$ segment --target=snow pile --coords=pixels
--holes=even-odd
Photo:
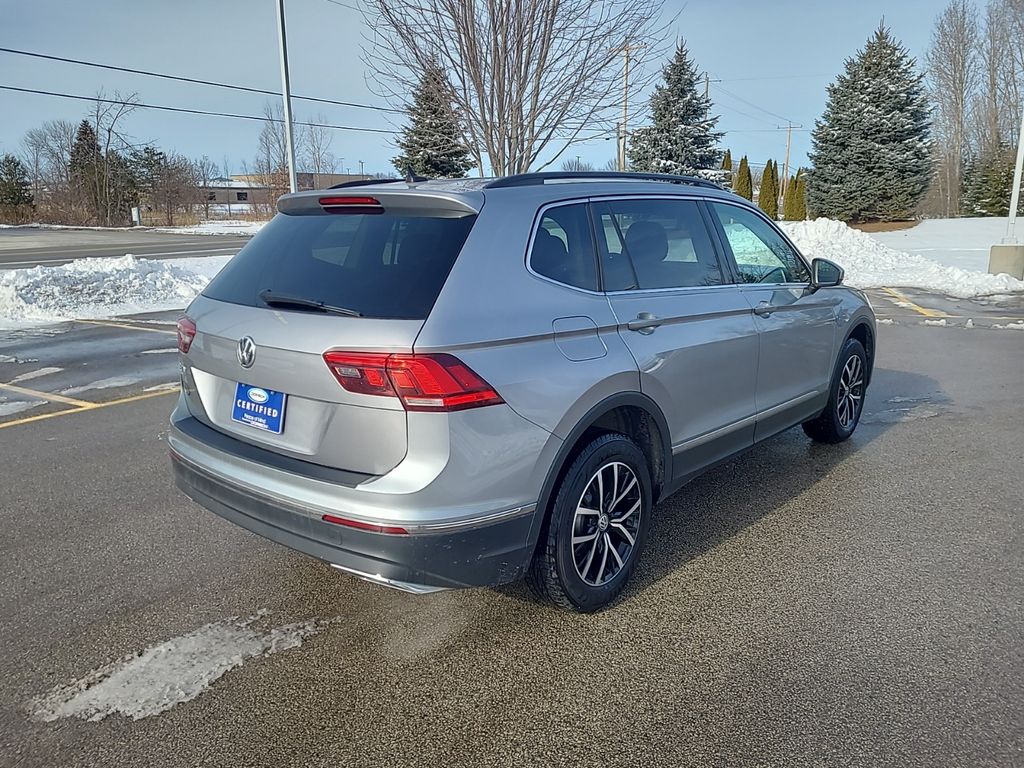
[[[999,243],[1006,234],[1007,217],[969,218],[958,218],[925,220],[908,229],[886,232],[870,233],[872,238],[893,249],[920,255],[944,265],[979,271],[987,271],[991,244]]]
[[[313,620],[266,630],[252,626],[267,613],[262,611],[244,620],[235,618],[209,624],[198,629],[99,667],[81,678],[55,688],[30,702],[29,711],[34,719],[47,722],[73,716],[96,722],[112,714],[118,713],[136,720],[165,712],[178,704],[194,699],[226,673],[254,657],[261,657],[300,646],[304,640],[322,630],[329,622]]]
[[[892,250],[867,234],[851,228],[842,222],[823,218],[811,221],[782,223],[788,233],[807,258],[821,257],[834,261],[845,269],[847,284],[860,288],[891,287],[911,287],[961,298],[1024,291],[1024,282],[1005,274],[996,275],[943,265],[919,255]]]
[[[250,235],[256,234],[267,222],[263,221],[219,220],[215,221],[206,221],[194,226],[187,226],[156,228],[151,231],[163,233],[194,235],[221,235],[225,234]]]
[[[139,312],[181,308],[187,305],[228,261],[230,256],[199,257],[161,261],[137,258],[129,254],[122,257],[81,259],[62,266],[44,266],[0,272],[0,327],[72,319],[76,317],[102,317]]]

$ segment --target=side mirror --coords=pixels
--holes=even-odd
[[[829,260],[822,258],[814,258],[812,262],[812,274],[811,287],[813,291],[823,287],[832,287],[840,285],[844,278],[844,270],[837,264]]]

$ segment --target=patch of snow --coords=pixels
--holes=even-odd
[[[877,323],[883,325],[894,325],[895,321],[891,318],[883,318],[881,319],[877,319]]]
[[[173,353],[179,350],[175,347],[170,347],[168,348],[163,348],[146,350],[142,350],[140,354],[150,355],[148,354],[158,354]]]
[[[156,385],[149,386],[144,388],[143,391],[146,392],[158,391],[175,389],[179,387],[179,383],[176,381],[174,382],[168,382]]]
[[[261,221],[217,220],[203,222],[194,226],[156,228],[152,231],[163,233],[195,235],[220,235],[224,234],[255,235],[267,222]]]
[[[29,703],[29,713],[35,720],[49,722],[66,717],[76,717],[95,722],[114,713],[136,720],[160,714],[181,703],[193,700],[226,673],[249,660],[296,648],[327,625],[327,621],[311,620],[266,630],[254,625],[266,615],[266,610],[244,619],[234,618],[212,623],[104,665],[69,683],[60,685]]]
[[[927,319],[923,321],[923,324],[927,326],[943,327],[947,327],[947,322],[945,318],[941,319]]]
[[[113,388],[128,386],[142,380],[138,377],[128,376],[116,376],[100,380],[87,384],[73,387],[63,390],[61,394],[68,395],[72,395],[91,390]]]
[[[873,233],[869,236],[890,248],[923,256],[942,265],[974,271],[987,272],[990,246],[999,243],[1006,234],[1007,217],[988,217],[981,218],[928,219],[909,229],[887,232]]]
[[[995,329],[1018,330],[1024,330],[1024,321],[1018,321],[1005,324],[993,324],[991,327]]]
[[[5,402],[0,402],[0,416],[6,416],[18,413],[44,404],[45,401],[7,401]]]
[[[59,367],[44,367],[39,369],[21,374],[12,379],[10,383],[16,383],[33,379],[54,373],[61,372],[63,369]]]
[[[0,229],[33,229],[56,230],[83,230],[106,231],[122,231],[136,229],[145,229],[145,227],[115,227],[95,226],[73,225],[64,225],[40,223],[17,224],[16,225],[0,224]]]
[[[0,363],[16,363],[19,361],[16,357],[8,355],[0,354]]]
[[[964,326],[965,328],[969,329],[974,328],[974,323],[973,319],[969,318],[968,318]]]
[[[170,260],[139,259],[129,254],[122,257],[80,259],[61,266],[44,266],[0,272],[0,328],[57,322],[82,317],[101,318],[110,316],[181,308],[187,305],[228,261],[231,256],[194,257]]]
[[[834,261],[845,269],[847,284],[860,288],[893,287],[912,287],[960,298],[997,294],[1024,292],[1024,282],[1005,274],[996,275],[941,264],[923,256],[893,250],[867,234],[851,228],[842,222],[820,218],[814,221],[786,222],[782,224],[803,253],[809,258],[823,257]]]

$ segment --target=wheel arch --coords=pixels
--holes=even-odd
[[[866,385],[870,385],[873,372],[875,356],[875,328],[866,318],[862,317],[853,321],[850,328],[845,337],[840,352],[850,339],[857,339],[864,347],[867,358],[867,368]]]
[[[549,516],[549,506],[559,482],[581,448],[591,439],[602,433],[621,432],[635,440],[647,459],[651,471],[654,502],[658,501],[661,493],[672,478],[672,462],[671,439],[667,420],[658,405],[649,397],[638,391],[620,393],[607,397],[590,408],[569,432],[548,471],[538,498],[534,528],[531,533],[534,543],[538,540]]]

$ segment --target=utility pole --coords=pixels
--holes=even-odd
[[[789,175],[789,163],[791,147],[792,132],[794,128],[802,128],[801,124],[794,125],[791,121],[787,121],[787,126],[778,126],[778,129],[785,129],[787,132],[787,141],[784,165],[783,174],[781,184],[781,201],[780,208],[784,209],[786,192],[788,187]]]
[[[710,99],[710,83],[719,83],[722,81],[720,79],[716,79],[712,80],[706,71],[704,74],[704,81],[705,89],[704,87],[705,94],[704,92],[705,99]]]
[[[359,162],[360,174],[361,176],[365,175],[364,170],[364,161],[361,160],[357,162]]]
[[[289,185],[290,192],[297,192],[297,185],[296,166],[294,142],[290,90],[290,82],[287,53],[284,0],[277,0],[277,10],[283,102],[283,112],[287,150]]]
[[[630,55],[631,51],[646,48],[645,43],[631,44],[627,42],[620,49],[624,56],[623,89],[622,114],[622,120],[619,133],[618,164],[620,171],[626,171],[626,145],[628,133],[628,107],[629,87]]]

